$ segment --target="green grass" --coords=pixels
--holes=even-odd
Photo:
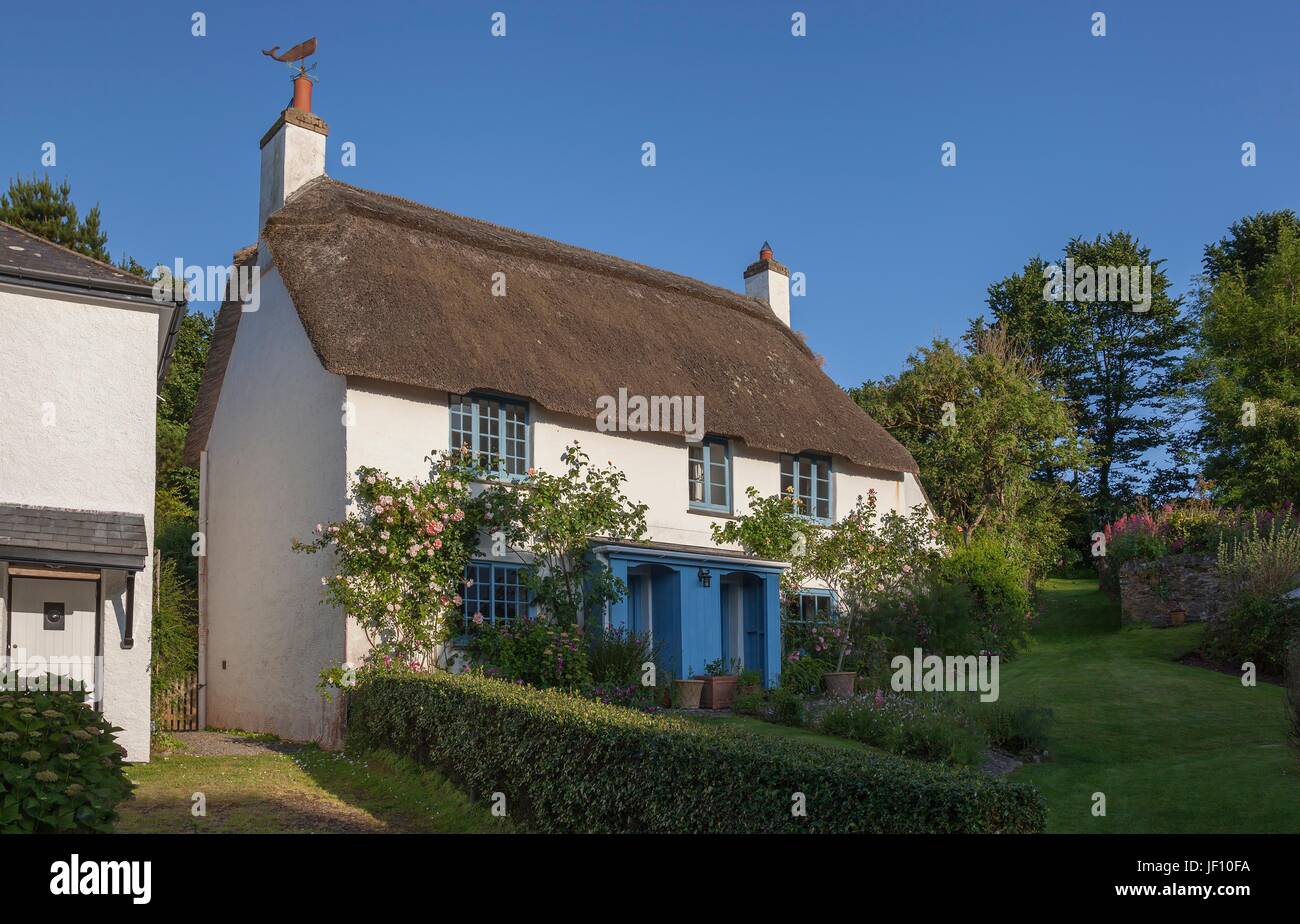
[[[1052,707],[1056,718],[1049,732],[1049,760],[1021,768],[1011,778],[1038,785],[1048,802],[1049,831],[1127,833],[1300,832],[1300,764],[1287,746],[1281,688],[1267,684],[1245,688],[1237,677],[1179,664],[1176,659],[1197,647],[1201,626],[1162,629],[1121,627],[1118,607],[1096,589],[1095,580],[1049,580],[1041,587],[1041,621],[1026,652],[1001,666],[1001,695],[1007,703],[1030,702]],[[1094,792],[1106,794],[1106,816],[1092,816]]]
[[[390,832],[447,833],[510,832],[509,820],[493,818],[485,806],[476,804],[440,775],[383,751],[356,758],[307,746],[293,752],[238,756],[159,756],[151,764],[130,766],[128,773],[137,787],[131,800],[121,805],[118,832],[143,833],[379,833]],[[194,817],[192,809],[197,792],[206,798],[206,816]]]
[[[1055,714],[1048,735],[1048,760],[1023,766],[1008,778],[1038,785],[1048,804],[1049,832],[1143,833],[1300,832],[1300,762],[1287,745],[1281,688],[1267,684],[1243,688],[1239,678],[1177,663],[1178,658],[1196,648],[1202,627],[1193,625],[1174,629],[1121,628],[1119,608],[1097,589],[1095,579],[1047,580],[1041,588],[1041,620],[1025,653],[1001,665],[1000,691],[1003,702],[1048,706]],[[826,746],[866,748],[863,744],[746,717],[702,718],[697,720],[766,735],[800,739]],[[1100,791],[1106,798],[1106,816],[1092,816],[1093,794]]]

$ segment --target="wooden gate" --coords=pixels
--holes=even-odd
[[[186,731],[199,730],[198,700],[199,688],[197,672],[190,672],[161,692],[157,711],[159,731]]]

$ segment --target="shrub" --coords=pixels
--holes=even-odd
[[[801,649],[789,652],[782,667],[780,679],[781,689],[798,695],[815,696],[820,695],[822,675],[829,669],[827,664],[806,651]]]
[[[579,627],[561,626],[544,619],[525,618],[498,626],[488,623],[479,626],[471,638],[469,650],[472,661],[489,675],[543,687],[559,687],[569,689],[580,689],[591,685],[592,679],[587,660],[588,650]]]
[[[770,700],[773,721],[787,726],[802,727],[805,723],[805,710],[803,698],[788,689],[779,688],[772,691]]]
[[[1279,597],[1300,585],[1300,520],[1270,516],[1268,520],[1257,519],[1218,548],[1217,564],[1223,588],[1230,603],[1236,603],[1252,597],[1261,598]]]
[[[163,695],[176,683],[197,668],[197,618],[196,603],[193,590],[182,578],[175,561],[163,557],[158,575],[157,603],[153,614],[151,640],[152,658],[150,675],[153,711],[156,719],[163,705]]]
[[[1003,548],[1001,543],[993,536],[981,537],[977,535],[971,542],[955,547],[941,566],[941,574],[947,581],[964,583],[974,596],[982,640],[981,648],[1005,656],[1010,655],[1024,640],[1032,613],[1032,604],[1028,573],[1025,566]]]
[[[911,595],[900,595],[882,602],[870,615],[870,624],[879,633],[880,651],[876,652],[872,644],[862,645],[870,653],[864,660],[864,668],[873,676],[887,675],[891,655],[901,652],[911,653],[916,646],[937,653],[967,654],[979,652],[995,642],[987,631],[972,587],[963,579],[948,579],[938,574],[924,578],[924,583]]]
[[[1013,706],[999,701],[987,703],[975,701],[970,707],[969,711],[973,718],[984,730],[991,746],[1016,754],[1032,752],[1036,753],[1045,750],[1047,732],[1055,716],[1051,709],[1032,705]]]
[[[360,751],[380,746],[440,769],[477,797],[503,792],[510,816],[541,832],[787,833],[802,832],[1037,832],[1045,826],[1045,806],[1037,789],[971,772],[919,764],[888,755],[861,753],[715,728],[692,720],[658,717],[480,677],[364,670],[350,697],[348,747]],[[810,808],[805,818],[790,812],[793,792],[803,792]]]
[[[878,692],[873,699],[857,699],[829,707],[820,718],[820,730],[827,734],[853,739],[904,756],[924,761],[950,764],[956,766],[975,766],[981,763],[988,745],[985,736],[955,700],[945,696],[903,696],[895,693],[885,694]]]
[[[768,701],[763,692],[756,690],[745,692],[737,693],[733,700],[732,711],[737,714],[761,717],[766,717],[768,710]]]
[[[0,818],[0,833],[110,833],[116,818],[116,806],[130,795],[131,786],[123,771],[124,750],[113,739],[118,730],[85,702],[82,694],[68,678],[26,678],[19,684],[12,673],[0,675]]]
[[[644,664],[657,662],[657,652],[648,635],[641,635],[620,627],[595,627],[588,634],[588,661],[592,679],[596,684],[629,686],[640,684]]]
[[[1230,662],[1235,666],[1245,661],[1253,661],[1261,671],[1271,674],[1283,674],[1288,643],[1300,626],[1300,602],[1259,596],[1246,596],[1207,624],[1203,638],[1203,651],[1213,661]]]

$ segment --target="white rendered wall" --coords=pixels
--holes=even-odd
[[[726,523],[726,516],[693,512],[689,507],[687,476],[687,445],[681,435],[645,433],[602,433],[591,420],[552,413],[534,403],[530,407],[533,466],[553,472],[561,470],[560,454],[576,439],[595,465],[613,462],[629,477],[625,489],[631,500],[648,504],[647,522],[651,540],[701,546],[713,545],[710,523]],[[348,430],[348,474],[367,464],[405,478],[424,478],[429,472],[424,456],[449,448],[448,396],[444,393],[349,380],[348,396],[356,418]],[[833,496],[836,518],[846,515],[859,497],[874,488],[878,493],[878,510],[905,510],[920,493],[906,488],[902,474],[863,467],[838,457],[833,460]],[[733,511],[739,515],[748,509],[744,488],[752,484],[765,496],[780,491],[779,453],[751,448],[732,440]]]
[[[293,538],[310,539],[315,524],[343,517],[345,498],[344,379],[322,369],[276,270],[262,273],[260,310],[243,313],[208,441],[207,621],[209,630],[207,707],[209,725],[274,733],[290,739],[338,742],[339,701],[326,702],[315,688],[320,670],[345,659],[345,643],[342,613],[321,603],[322,577],[331,572],[329,554],[305,555],[291,550]]]
[[[152,306],[133,306],[109,301],[86,303],[66,296],[0,287],[0,502],[142,514],[152,548],[155,475],[155,418],[159,314]],[[152,564],[136,577],[133,650],[121,650],[125,618],[125,573],[107,571],[103,590],[104,712],[109,721],[123,728],[118,739],[132,762],[149,760]],[[7,611],[6,586],[0,582],[0,611]]]

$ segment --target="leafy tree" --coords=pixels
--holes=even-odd
[[[1022,271],[990,286],[987,303],[994,319],[1040,364],[1044,384],[1062,393],[1073,414],[1079,437],[1093,444],[1095,464],[1079,473],[1079,486],[1090,499],[1094,523],[1114,513],[1143,487],[1147,455],[1166,444],[1174,419],[1175,401],[1181,393],[1180,352],[1188,343],[1192,323],[1180,312],[1181,299],[1170,297],[1168,280],[1159,260],[1131,234],[1120,231],[1090,240],[1075,238],[1065,245],[1060,266],[1071,260],[1076,267],[1150,267],[1149,307],[1140,311],[1131,289],[1128,301],[1109,288],[1104,294],[1095,285],[1075,291],[1052,292],[1048,265],[1039,256],[1030,260]]]
[[[186,315],[177,334],[168,374],[161,389],[157,417],[157,465],[159,487],[174,490],[181,501],[194,510],[198,508],[198,472],[182,463],[182,455],[190,421],[193,415],[213,331],[213,321],[210,316],[192,313]]]
[[[1233,223],[1227,236],[1205,248],[1203,263],[1205,280],[1212,286],[1222,276],[1238,270],[1242,273],[1248,286],[1255,282],[1257,275],[1277,251],[1283,230],[1288,229],[1295,235],[1300,235],[1300,221],[1291,209],[1272,212],[1260,212]]]
[[[623,597],[627,589],[605,564],[589,561],[592,542],[597,538],[639,540],[646,534],[646,504],[632,504],[623,493],[626,475],[611,464],[603,468],[593,466],[576,441],[560,455],[565,469],[557,475],[531,469],[525,486],[497,483],[483,498],[492,531],[499,530],[506,544],[526,561],[521,578],[546,617],[562,625],[576,625],[580,613],[589,613]]]
[[[1207,248],[1207,265],[1213,257],[1218,274],[1201,305],[1198,348],[1191,362],[1202,382],[1203,419],[1199,437],[1205,456],[1204,469],[1220,501],[1254,507],[1270,507],[1300,498],[1300,237],[1291,213],[1275,213],[1270,217],[1257,216],[1232,226],[1237,239]],[[1277,234],[1272,255],[1263,254],[1260,227],[1277,226]],[[1250,221],[1255,231],[1240,232]]]
[[[1077,440],[1069,409],[1040,379],[1036,366],[1015,349],[1000,327],[984,328],[976,324],[966,338],[971,352],[962,352],[942,338],[911,355],[903,372],[849,391],[858,403],[912,452],[935,510],[968,544],[979,531],[990,531],[1015,540],[1033,571],[1041,573],[1055,560],[1066,535],[1060,523],[1062,513],[1070,508],[1070,489],[1058,477],[1084,465],[1086,456]]]
[[[0,220],[24,229],[45,239],[103,262],[110,262],[107,246],[107,235],[100,227],[100,210],[98,204],[80,219],[77,208],[70,198],[71,186],[66,178],[56,187],[47,176],[39,177],[33,173],[32,179],[12,178],[7,193],[0,194]]]

